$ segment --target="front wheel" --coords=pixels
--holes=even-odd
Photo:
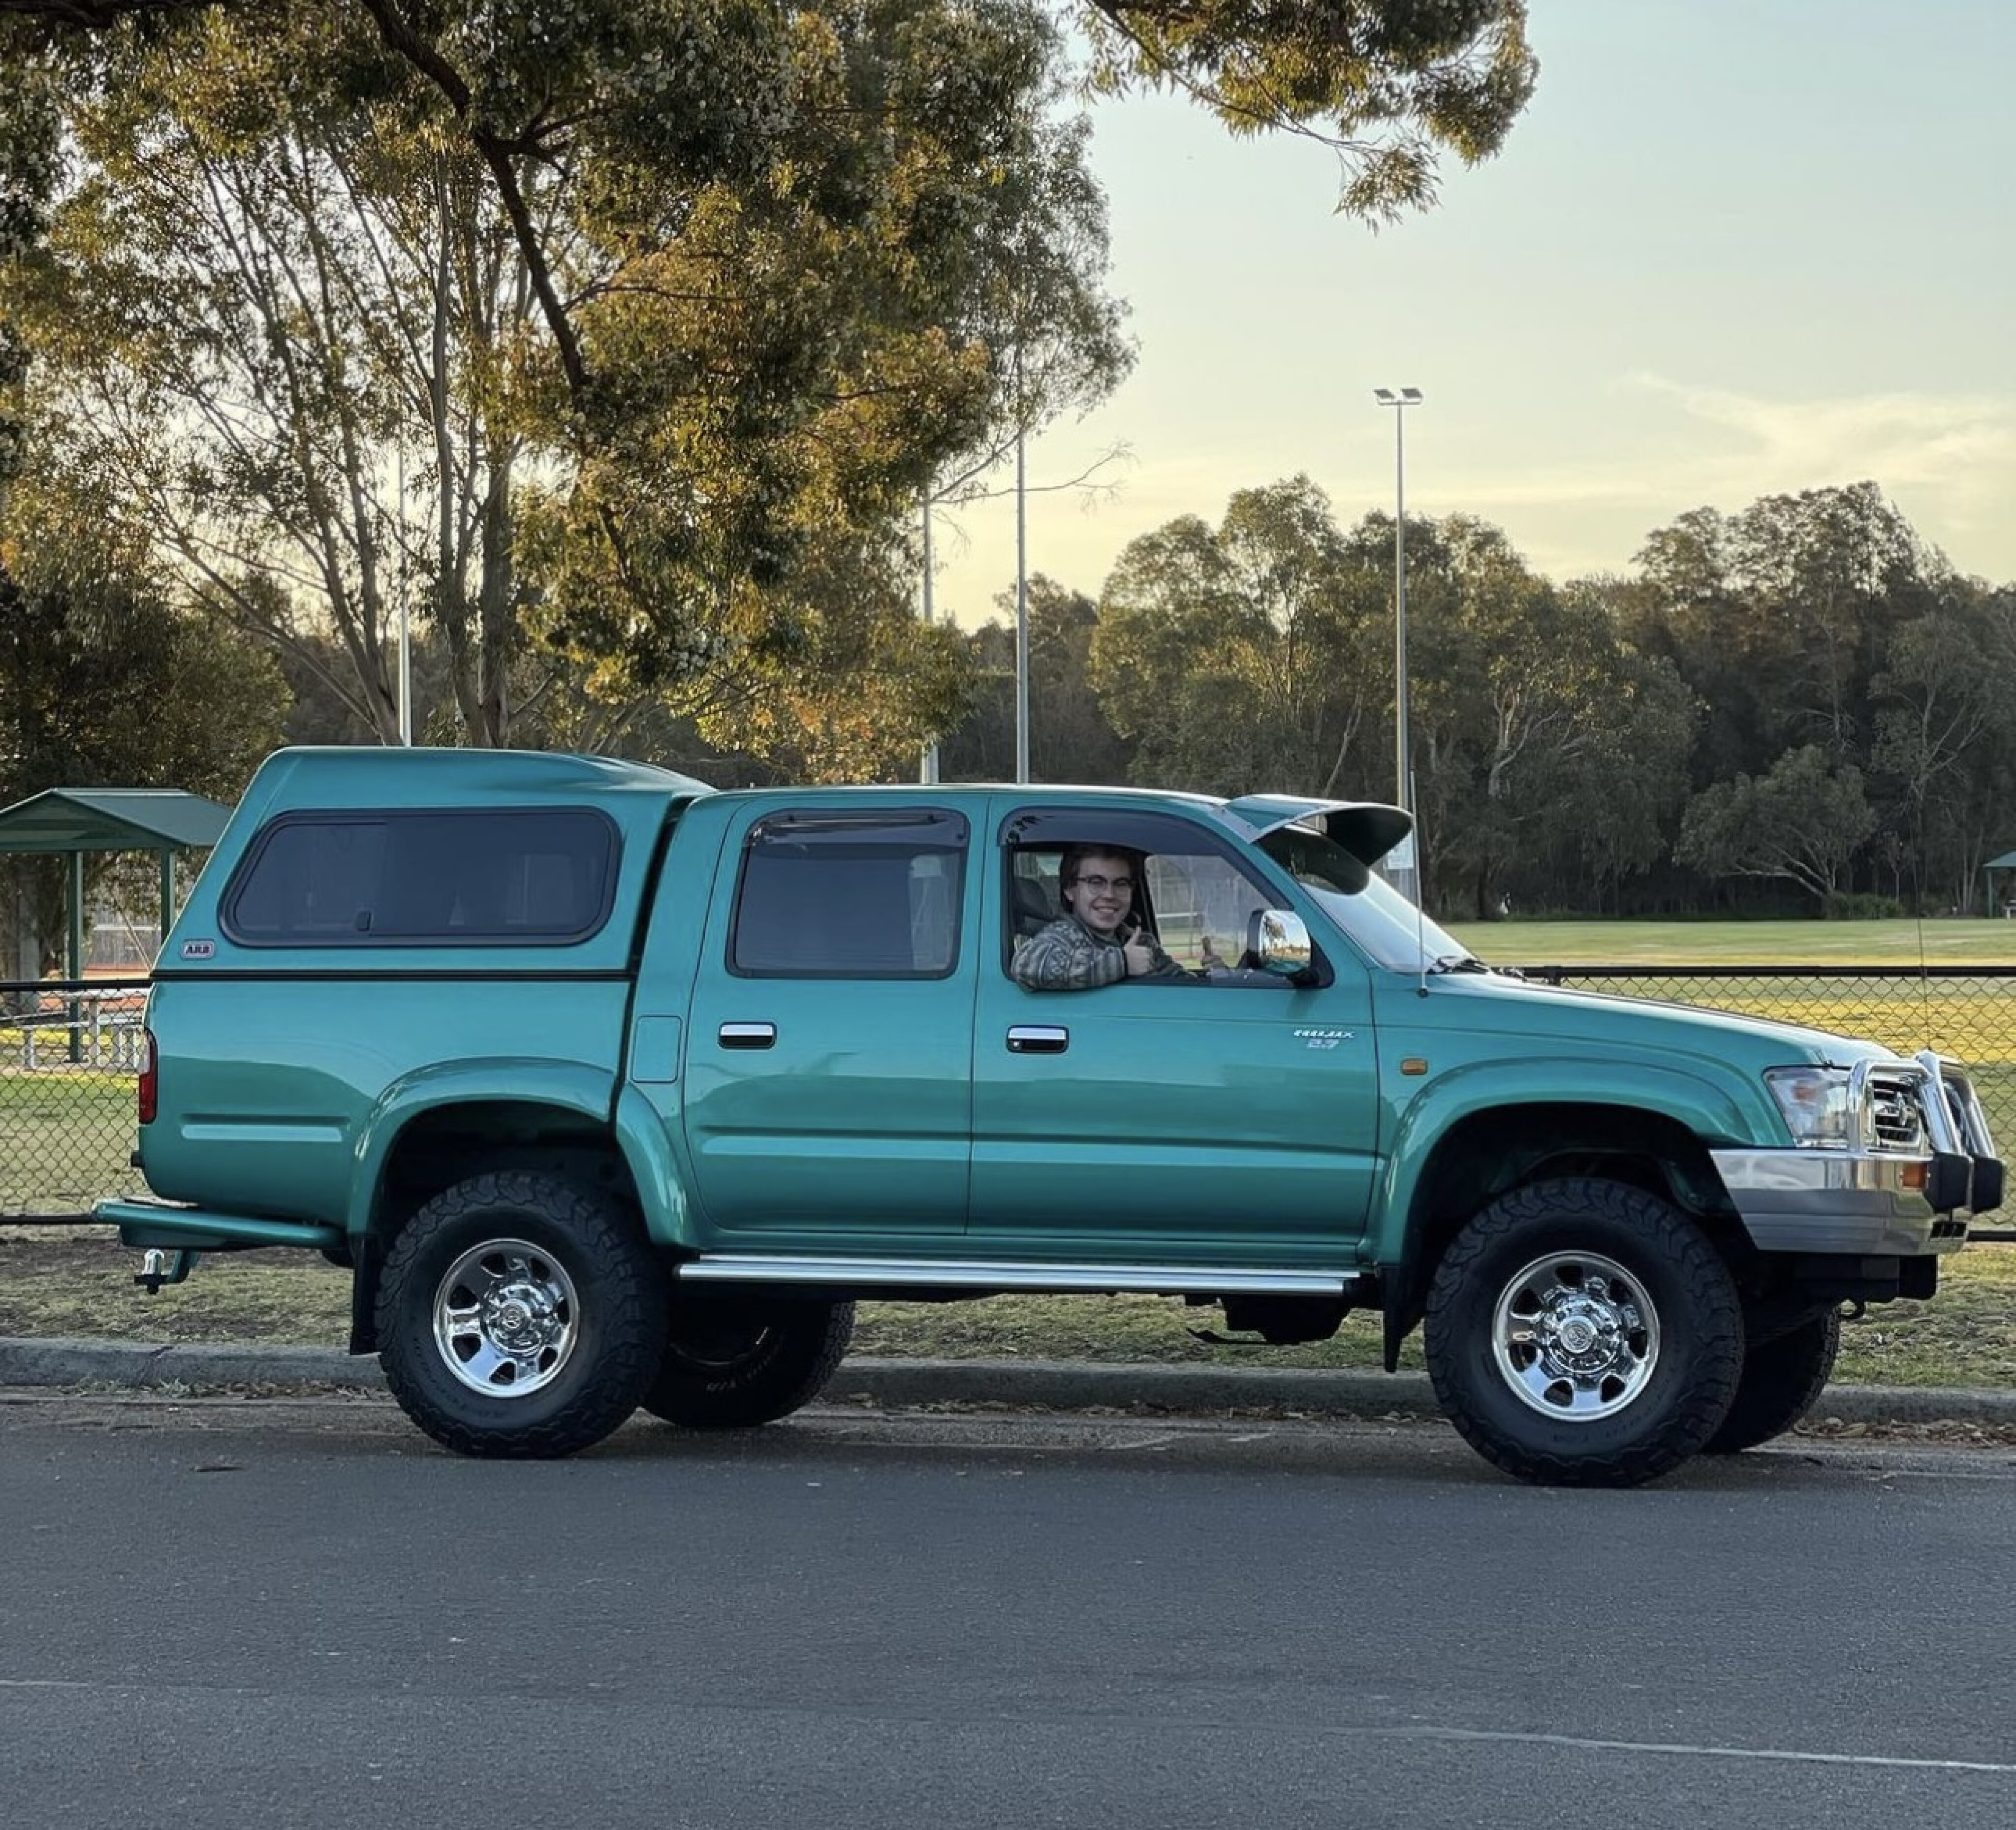
[[[1841,1324],[1838,1311],[1831,1307],[1785,1332],[1749,1346],[1729,1415],[1704,1446],[1705,1454],[1738,1453],[1784,1434],[1806,1415],[1831,1378],[1839,1349]]]
[[[424,1432],[453,1450],[485,1457],[563,1457],[601,1440],[634,1411],[660,1360],[665,1329],[665,1276],[660,1261],[629,1216],[603,1196],[546,1175],[512,1173],[481,1176],[452,1186],[418,1209],[396,1237],[383,1265],[376,1312],[381,1363],[397,1402]]]
[[[1728,1415],[1741,1367],[1743,1341],[1740,1299],[1726,1265],[1696,1226],[1672,1204],[1635,1187],[1590,1178],[1564,1178],[1514,1190],[1484,1210],[1460,1233],[1435,1271],[1427,1302],[1424,1348],[1441,1408],[1474,1448],[1505,1472],[1532,1482],[1575,1486],[1633,1486],[1664,1475],[1701,1449]]]
[[[656,1378],[642,1400],[643,1408],[665,1421],[693,1428],[743,1428],[766,1423],[796,1410],[818,1395],[839,1364],[851,1341],[855,1316],[854,1303],[682,1291],[674,1299],[662,1362]]]

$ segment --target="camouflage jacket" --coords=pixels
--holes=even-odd
[[[1011,976],[1025,988],[1036,991],[1080,990],[1118,983],[1127,977],[1126,963],[1120,940],[1099,937],[1068,913],[1049,923],[1016,951],[1010,964]],[[1195,977],[1178,965],[1151,936],[1147,936],[1155,962],[1147,977],[1161,978]]]

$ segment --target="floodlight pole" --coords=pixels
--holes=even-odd
[[[934,578],[933,511],[935,496],[928,485],[923,493],[922,507],[922,621],[927,629],[934,621]],[[924,784],[934,784],[939,781],[940,757],[938,744],[935,739],[923,751],[919,780]]]
[[[1025,785],[1031,780],[1031,737],[1030,644],[1027,583],[1026,427],[1022,393],[1022,350],[1018,339],[1014,356],[1017,422],[1015,455],[1016,546],[1015,665],[1016,782]]]
[[[399,692],[398,710],[400,743],[409,747],[412,742],[412,700],[409,598],[405,512],[405,476],[403,444],[396,449],[397,536],[398,540],[397,589],[399,631]]]
[[[1406,811],[1413,812],[1411,770],[1409,766],[1409,684],[1404,494],[1404,412],[1406,408],[1420,404],[1424,398],[1420,390],[1411,387],[1394,391],[1381,387],[1373,391],[1381,405],[1395,409],[1396,510],[1395,536],[1395,802]]]

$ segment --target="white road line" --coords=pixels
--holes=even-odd
[[[1395,1736],[1461,1741],[1523,1743],[1592,1751],[1609,1751],[1725,1759],[1767,1760],[1794,1763],[2016,1774],[2016,1763],[1956,1760],[1708,1745],[1651,1743],[1575,1737],[1553,1734],[1466,1730],[1455,1727],[1425,1727],[1390,1730]]]
[[[0,1688],[70,1688],[80,1689],[97,1688],[88,1682],[76,1681],[33,1680],[16,1680],[0,1678]]]

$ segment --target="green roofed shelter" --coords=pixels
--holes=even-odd
[[[213,847],[230,816],[231,809],[204,797],[179,790],[57,787],[45,791],[0,810],[0,853],[62,854],[70,859],[68,890],[68,973],[73,982],[82,977],[84,913],[83,858],[88,852],[152,851],[159,855],[163,937],[172,924],[174,910],[173,856],[181,850]]]
[[[2016,872],[2016,851],[2011,851],[1989,861],[1982,866],[1988,913],[1992,917],[1996,913],[1997,904],[1995,874],[1999,871]],[[2004,914],[2016,914],[2016,888],[2004,889],[2000,900]]]

